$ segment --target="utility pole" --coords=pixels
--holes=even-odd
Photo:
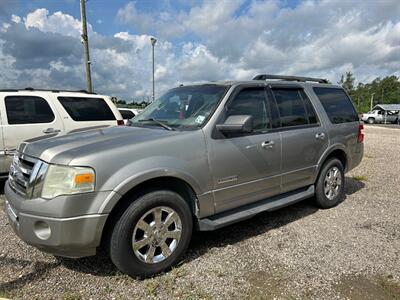
[[[81,35],[82,41],[84,48],[84,61],[86,72],[87,91],[91,93],[93,92],[93,90],[91,78],[91,65],[89,53],[89,46],[87,30],[86,11],[85,5],[87,0],[80,0],[81,15],[82,29],[82,33]]]
[[[372,93],[371,96],[370,106],[370,110],[371,112],[373,107],[373,103],[374,95],[375,93]]]
[[[152,47],[152,103],[155,99],[155,81],[154,77],[155,71],[155,63],[154,48],[157,41],[158,40],[153,37],[150,38],[150,39]]]

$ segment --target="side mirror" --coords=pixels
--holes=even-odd
[[[227,118],[223,124],[217,124],[216,126],[217,130],[218,130],[223,133],[249,133],[253,131],[253,117],[250,115],[232,115]]]

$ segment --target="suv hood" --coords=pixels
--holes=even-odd
[[[119,126],[105,128],[88,130],[79,132],[65,133],[49,136],[42,136],[22,142],[18,148],[18,151],[32,157],[38,158],[46,162],[60,164],[68,164],[73,158],[90,153],[95,153],[122,146],[142,143],[153,140],[159,139],[173,135],[177,135],[178,131],[168,131],[162,128],[153,127],[155,128]]]

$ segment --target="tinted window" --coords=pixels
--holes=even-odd
[[[253,115],[253,125],[254,130],[260,130],[265,129],[270,127],[270,121],[268,116],[268,112],[266,103],[265,92],[263,88],[248,88],[250,89],[245,89],[239,92],[234,99],[230,104],[227,111],[227,117],[233,115]]]
[[[357,113],[354,108],[349,98],[346,94],[342,89],[334,88],[314,88],[314,90],[321,102],[331,122],[335,124],[342,123],[358,121],[359,119]]]
[[[300,93],[302,97],[306,110],[309,122],[309,124],[317,124],[318,122],[317,116],[313,106],[312,105],[310,100],[307,96],[303,90],[300,90]]]
[[[115,120],[115,116],[107,104],[104,99],[98,98],[71,97],[58,97],[58,99],[64,108],[68,113],[74,121],[98,121]]]
[[[5,99],[5,103],[8,121],[8,124],[21,124],[44,123],[51,123],[55,117],[47,101],[42,98],[33,96],[7,96]]]
[[[130,119],[134,117],[135,115],[132,111],[128,110],[119,110],[121,114],[123,119]]]
[[[300,95],[299,90],[293,89],[274,89],[273,93],[277,102],[278,108],[280,114],[281,126],[284,127],[304,125],[308,124],[308,118],[307,114],[303,100]]]

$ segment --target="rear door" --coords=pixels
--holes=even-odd
[[[312,184],[317,167],[318,161],[328,146],[328,138],[326,130],[318,118],[313,105],[301,86],[293,85],[289,86],[282,86],[272,87],[271,91],[275,100],[279,121],[277,124],[282,140],[282,192],[288,192]]]
[[[24,140],[43,135],[61,131],[63,130],[63,124],[52,103],[43,97],[38,95],[27,95],[15,94],[13,95],[3,96],[1,100],[2,112],[6,112],[2,115],[3,127],[4,150],[9,152],[15,150],[19,144]]]

